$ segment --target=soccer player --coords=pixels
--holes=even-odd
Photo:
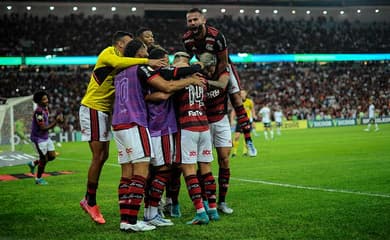
[[[150,185],[146,192],[144,217],[148,223],[157,226],[170,226],[174,224],[166,219],[162,218],[162,215],[158,213],[158,209],[164,189],[171,177],[172,169],[176,171],[178,162],[176,156],[175,142],[177,130],[177,126],[176,117],[173,100],[171,97],[172,93],[167,93],[159,91],[153,87],[149,87],[148,94],[145,98],[148,111],[148,124],[155,156],[151,161],[152,169],[151,174]],[[164,79],[178,80],[188,76],[201,70],[201,65],[197,64],[190,67],[183,67],[177,68],[168,66],[168,54],[163,48],[154,48],[150,53],[149,58],[154,59],[166,58],[167,67],[155,69]],[[174,208],[170,209],[170,213],[175,217],[181,217],[180,208],[176,201]]]
[[[38,164],[38,169],[37,174],[35,179],[35,183],[39,185],[46,185],[48,184],[42,177],[46,165],[48,161],[53,161],[56,156],[55,148],[53,143],[49,136],[49,130],[55,127],[57,123],[63,123],[63,118],[62,114],[58,114],[53,122],[49,123],[49,111],[48,106],[49,102],[49,98],[47,93],[43,91],[40,91],[35,93],[33,97],[33,101],[37,104],[37,108],[34,111],[31,130],[30,138],[33,143],[36,150],[39,155],[39,160],[36,160],[29,163],[28,164],[32,173],[34,173],[34,169]]]
[[[100,174],[109,154],[111,115],[115,90],[113,80],[117,72],[121,69],[138,64],[148,64],[152,66],[163,66],[163,60],[150,60],[146,58],[135,58],[123,57],[123,53],[126,45],[134,38],[129,32],[118,31],[113,36],[112,45],[103,50],[99,55],[95,66],[93,70],[89,84],[85,94],[82,100],[79,112],[80,118],[80,124],[83,141],[88,141],[90,149],[92,153],[92,160],[88,172],[87,190],[84,198],[80,202],[81,208],[91,216],[92,220],[100,224],[104,224],[105,220],[96,202],[96,196]]]
[[[190,85],[176,94],[176,101],[178,105],[177,115],[180,129],[180,143],[181,165],[189,194],[196,211],[196,216],[186,224],[207,224],[210,220],[218,220],[219,216],[217,211],[216,196],[216,187],[215,180],[212,174],[211,167],[211,163],[213,159],[212,150],[211,137],[206,112],[206,108],[205,104],[206,98],[206,88],[200,86]],[[199,172],[203,182],[207,200],[208,200],[208,206],[207,213],[202,198],[202,190],[200,186],[200,182],[197,176],[197,164],[199,167]]]
[[[366,129],[363,130],[366,131],[370,131],[371,125],[372,124],[376,125],[375,126],[375,131],[379,131],[379,128],[375,118],[376,118],[375,113],[375,107],[373,99],[370,99],[369,102],[368,113],[369,121]]]
[[[226,196],[229,186],[230,174],[229,157],[232,143],[229,120],[227,114],[227,109],[228,95],[226,90],[230,75],[227,70],[220,75],[220,79],[217,81],[208,80],[209,87],[207,91],[206,111],[208,120],[213,144],[216,149],[217,153],[219,167],[218,180],[218,201],[217,208],[224,213],[229,214],[233,213],[233,209],[229,208],[226,202]],[[215,55],[205,52],[199,56],[200,61],[204,64],[204,71],[203,71],[208,79],[212,78],[216,70],[217,60]],[[206,191],[206,182],[204,181],[205,177],[201,176],[201,182]],[[222,82],[224,85],[220,86]]]
[[[136,38],[142,42],[147,46],[148,52],[149,54],[151,51],[151,50],[157,47],[161,47],[160,46],[155,44],[155,41],[153,33],[150,28],[143,28],[145,27],[138,29],[136,32]]]
[[[179,81],[166,81],[156,72],[152,68],[145,65],[137,65],[128,68],[119,73],[115,78],[114,84],[116,89],[114,110],[112,124],[114,132],[114,137],[118,150],[118,160],[122,170],[120,183],[118,189],[118,193],[120,213],[120,230],[125,231],[148,231],[157,228],[153,225],[149,225],[143,221],[137,221],[137,217],[144,194],[150,159],[153,157],[153,150],[151,146],[151,139],[148,127],[148,112],[144,99],[144,95],[147,91],[146,86],[148,84],[155,88],[168,94],[192,84],[204,86],[202,79],[193,77],[184,79]],[[127,57],[148,57],[147,48],[140,40],[133,40],[126,46],[124,54]]]
[[[276,110],[274,113],[274,118],[276,125],[276,131],[277,135],[281,135],[281,129],[283,118],[283,113],[280,106],[278,106],[277,105]]]
[[[253,120],[253,116],[255,116],[256,115],[253,102],[252,99],[248,98],[248,94],[246,90],[241,90],[240,93],[242,100],[244,108],[248,117],[249,117],[250,123],[250,129],[252,132]],[[240,137],[241,133],[243,133],[242,129],[237,123],[235,131],[235,137],[233,142],[233,146],[232,155],[233,157],[237,155],[238,142],[239,142]],[[248,148],[244,145],[243,155],[247,155]],[[235,113],[236,112],[232,113],[235,114]]]
[[[264,126],[264,136],[267,141],[268,139],[268,135],[269,133],[272,140],[274,136],[271,124],[271,111],[267,102],[258,112],[259,116],[261,116],[262,122]]]
[[[204,52],[208,52],[217,56],[217,67],[216,72],[212,79],[216,80],[219,79],[222,73],[228,69],[230,76],[228,86],[228,91],[231,103],[235,110],[237,116],[238,124],[243,130],[245,136],[245,140],[248,148],[250,156],[257,156],[257,151],[252,142],[250,129],[251,129],[250,122],[242,103],[242,100],[240,94],[240,88],[239,77],[235,69],[228,56],[228,51],[225,37],[220,31],[210,26],[206,25],[206,20],[200,9],[194,8],[188,11],[186,15],[187,25],[188,31],[183,36],[183,42],[186,50],[191,56],[196,55],[199,59],[199,55]]]
[[[171,169],[171,175],[169,180],[166,185],[166,197],[163,205],[163,211],[170,215],[172,217],[181,217],[180,205],[178,199],[180,189],[181,185],[181,180],[182,170],[180,162],[181,161],[177,156],[176,162],[172,164]],[[185,52],[180,51],[175,53],[172,66],[176,68],[190,67],[190,55]],[[201,69],[200,67],[199,69],[195,69],[195,71],[200,71]],[[176,141],[176,144],[180,144],[180,141]],[[191,67],[199,66],[196,64]],[[177,155],[180,156],[180,154]]]

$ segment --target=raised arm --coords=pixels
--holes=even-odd
[[[105,66],[110,66],[116,69],[119,68],[126,68],[134,65],[141,64],[147,64],[149,63],[149,59],[145,58],[135,58],[123,57],[116,54],[113,48],[108,48],[99,55],[98,60],[99,61]]]

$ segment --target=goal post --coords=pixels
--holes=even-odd
[[[34,99],[32,95],[28,96],[11,98],[6,99],[5,104],[0,105],[0,151],[12,151],[12,152],[16,150],[16,145],[23,144],[28,144],[28,140],[29,132],[31,128],[31,122],[34,106],[32,99]]]

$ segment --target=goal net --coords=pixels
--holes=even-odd
[[[34,153],[33,147],[30,143],[29,136],[31,126],[31,122],[34,106],[32,99],[32,94],[31,96],[8,98],[4,104],[0,105],[0,152],[17,151],[21,151],[27,153]]]

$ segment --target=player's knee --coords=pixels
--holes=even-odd
[[[203,175],[209,172],[211,172],[212,168],[211,170],[211,164],[207,162],[208,163],[204,162],[200,162],[199,165],[200,174]]]
[[[219,167],[224,168],[228,168],[229,166],[229,157],[227,156],[223,157],[219,157],[218,159]]]
[[[106,160],[107,160],[109,155],[108,152],[99,152],[101,153],[97,153],[93,154],[93,162],[101,164],[104,164]]]
[[[107,152],[105,152],[102,157],[102,161],[104,162],[108,159],[109,155],[109,153]]]

